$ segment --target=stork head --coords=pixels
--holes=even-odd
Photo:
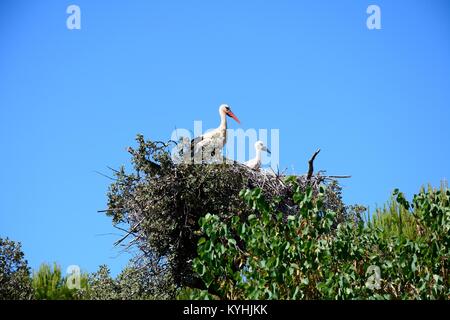
[[[219,108],[219,113],[222,115],[226,115],[232,118],[237,122],[240,124],[240,122],[239,120],[234,114],[231,110],[231,108],[226,104],[222,104]]]
[[[258,150],[265,151],[270,154],[271,154],[271,151],[265,146],[263,142],[259,140],[255,144],[255,149]]]

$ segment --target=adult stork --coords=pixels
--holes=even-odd
[[[255,148],[256,153],[255,158],[251,159],[243,164],[252,169],[257,170],[261,167],[261,163],[262,161],[261,159],[262,151],[265,151],[270,154],[271,152],[264,144],[262,141],[257,141],[254,146]]]
[[[222,104],[219,108],[219,113],[221,121],[219,127],[201,136],[194,138],[191,142],[191,157],[193,158],[197,156],[201,152],[203,161],[203,152],[206,151],[206,155],[209,159],[209,155],[213,157],[215,156],[217,150],[221,150],[226,143],[227,137],[227,116],[233,118],[236,122],[240,123],[239,119],[235,116],[230,107],[226,104]]]

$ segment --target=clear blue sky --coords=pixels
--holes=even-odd
[[[153,139],[168,139],[174,128],[192,128],[194,120],[203,120],[207,128],[218,125],[217,107],[224,102],[230,104],[242,123],[241,128],[280,128],[280,166],[305,171],[307,158],[319,147],[323,150],[316,160],[316,169],[325,169],[331,174],[352,174],[352,179],[343,181],[345,202],[374,206],[385,202],[394,188],[400,188],[410,197],[425,183],[438,184],[442,178],[450,178],[450,18],[450,6],[447,0],[421,1],[300,1],[296,0],[196,1],[169,0],[133,1],[14,1],[0,3],[0,236],[20,241],[33,269],[43,262],[57,261],[64,267],[76,263],[89,272],[106,262],[115,274],[126,264],[128,257],[112,247],[118,236],[109,219],[96,211],[106,207],[106,193],[110,181],[94,172],[108,172],[106,166],[117,167],[130,161],[125,147],[133,144],[137,132]],[[382,30],[367,30],[366,9],[371,3],[381,6]],[[72,3],[81,7],[81,30],[67,30],[66,9]]]

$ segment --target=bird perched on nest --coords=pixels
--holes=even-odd
[[[207,133],[195,138],[191,142],[191,158],[193,158],[199,154],[199,152],[206,150],[205,156],[215,156],[216,150],[221,150],[226,143],[227,137],[227,116],[233,118],[236,122],[240,123],[239,119],[235,116],[230,107],[226,104],[222,104],[219,108],[219,113],[221,121],[219,127]],[[202,157],[203,160],[203,154]]]
[[[259,170],[261,166],[262,161],[261,159],[262,151],[265,151],[270,154],[270,150],[266,147],[262,141],[257,141],[254,146],[255,148],[256,153],[255,158],[251,159],[243,164],[250,168],[255,170]]]

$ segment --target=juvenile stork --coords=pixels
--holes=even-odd
[[[257,141],[254,146],[255,148],[256,154],[255,158],[251,159],[243,164],[252,169],[257,170],[261,167],[261,161],[262,163],[261,157],[262,151],[266,151],[267,153],[271,154],[271,151],[266,147],[262,141]]]
[[[222,104],[219,108],[219,113],[221,121],[219,127],[201,136],[194,138],[191,142],[191,156],[192,158],[199,153],[206,150],[206,156],[210,156],[214,157],[216,150],[221,150],[226,143],[227,137],[227,116],[233,118],[236,122],[240,123],[239,119],[235,116],[230,107],[226,104]]]

